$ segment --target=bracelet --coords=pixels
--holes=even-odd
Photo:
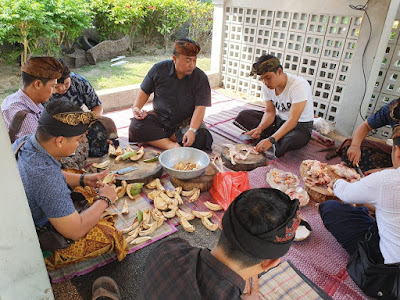
[[[103,200],[107,202],[108,206],[108,207],[112,204],[110,199],[109,198],[105,196],[102,196],[98,195],[96,200]]]
[[[84,187],[85,186],[84,182],[84,178],[86,174],[84,173],[82,174],[81,174],[79,182],[81,187]]]
[[[193,131],[193,133],[196,133],[197,131],[197,129],[191,127],[187,130]]]

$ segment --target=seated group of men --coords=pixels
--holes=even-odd
[[[69,155],[81,147],[83,160],[77,163],[79,170],[87,156],[100,156],[107,152],[108,143],[117,143],[115,125],[101,115],[103,111],[101,103],[92,86],[82,77],[69,71],[64,62],[51,57],[33,57],[21,67],[23,84],[21,89],[3,101],[2,110],[11,139],[16,140],[13,147],[33,218],[39,234],[40,230],[52,230],[64,237],[66,245],[52,249],[52,255],[46,259],[47,269],[52,270],[115,250],[120,261],[129,253],[124,237],[115,228],[112,218],[100,219],[102,213],[116,198],[114,188],[100,183],[109,171],[93,174],[76,174],[61,170],[63,159],[70,157],[76,164],[77,159]],[[194,248],[182,239],[170,239],[160,244],[150,256],[143,280],[142,291],[147,299],[176,298],[238,299],[243,293],[246,280],[254,277],[257,283],[257,275],[279,263],[279,258],[288,251],[300,220],[298,214],[298,201],[293,201],[279,190],[265,188],[246,191],[235,199],[224,214],[219,242],[213,250]],[[195,64],[201,46],[189,39],[183,38],[175,42],[172,59],[155,64],[145,77],[133,108],[133,116],[129,130],[129,141],[146,143],[164,150],[176,147],[189,146],[211,151],[213,137],[203,122],[206,107],[211,105],[211,92],[207,77]],[[349,203],[369,203],[375,207],[376,221],[369,216],[365,208],[329,201],[320,205],[320,213],[325,225],[350,254],[356,250],[357,243],[372,227],[380,234],[373,245],[380,249],[385,263],[397,262],[400,255],[399,219],[400,205],[396,202],[400,161],[400,131],[394,131],[392,152],[393,168],[372,174],[356,183],[349,183],[339,179],[334,185],[334,192],[343,201]],[[313,119],[313,105],[311,87],[305,79],[285,73],[278,59],[271,55],[263,55],[254,63],[251,75],[258,75],[263,82],[262,91],[266,111],[245,110],[238,115],[234,123],[254,139],[257,152],[264,152],[272,148],[276,157],[282,157],[286,152],[304,147],[311,138]],[[358,163],[359,157],[355,148],[360,140],[354,139],[347,152],[352,163]],[[84,195],[90,204],[89,208],[81,209],[72,189]],[[147,112],[142,109],[153,92],[153,110]],[[396,106],[392,105],[389,115],[397,123]],[[81,249],[90,244],[90,251],[82,253]],[[85,112],[80,108],[83,104],[92,112]],[[70,166],[66,160],[64,167]]]

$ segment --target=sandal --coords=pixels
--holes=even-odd
[[[93,284],[92,289],[92,300],[98,299],[99,298],[104,297],[108,298],[112,300],[120,300],[121,298],[120,292],[118,286],[114,280],[110,277],[106,276],[102,276],[102,277],[97,278]]]

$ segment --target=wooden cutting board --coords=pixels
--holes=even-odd
[[[230,169],[236,171],[249,171],[261,166],[265,166],[266,162],[266,158],[264,154],[250,154],[247,158],[246,160],[235,160],[236,164],[234,166],[231,162],[231,160],[229,154],[229,148],[227,147],[223,147],[221,152],[221,156],[223,163],[224,161],[224,166],[225,166]],[[244,146],[248,146],[249,145],[241,144],[236,144],[235,146],[237,149]]]
[[[163,171],[162,167],[158,161],[154,162],[147,163],[143,162],[143,160],[152,158],[159,155],[159,153],[151,149],[145,149],[144,155],[141,159],[137,161],[133,161],[129,160],[118,162],[120,163],[115,163],[115,156],[109,157],[107,156],[101,161],[110,160],[109,167],[110,171],[117,171],[117,170],[132,166],[137,167],[138,169],[126,174],[122,175],[118,175],[117,180],[118,186],[123,179],[129,183],[140,182],[146,184],[155,179],[160,177]],[[133,150],[138,150],[137,148]]]
[[[312,186],[306,183],[305,178],[309,177],[308,176],[307,172],[307,168],[304,164],[300,164],[300,173],[303,180],[305,184],[305,189],[309,195],[311,200],[312,200],[319,203],[329,200],[338,200],[338,198],[330,193],[327,189],[327,185],[316,186]],[[332,172],[329,172],[329,176],[335,179],[337,175]]]
[[[205,172],[199,177],[191,179],[186,180],[178,179],[174,177],[170,176],[171,183],[176,187],[182,186],[183,190],[191,190],[194,188],[200,188],[201,192],[207,191],[211,188],[214,177],[218,172],[218,171],[214,166],[210,164],[210,165],[206,167]]]

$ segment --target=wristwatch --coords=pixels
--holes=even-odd
[[[273,145],[276,144],[276,141],[274,137],[271,136],[268,138],[272,145],[273,143]]]
[[[187,130],[190,130],[194,132],[195,134],[197,131],[197,129],[191,127]]]

